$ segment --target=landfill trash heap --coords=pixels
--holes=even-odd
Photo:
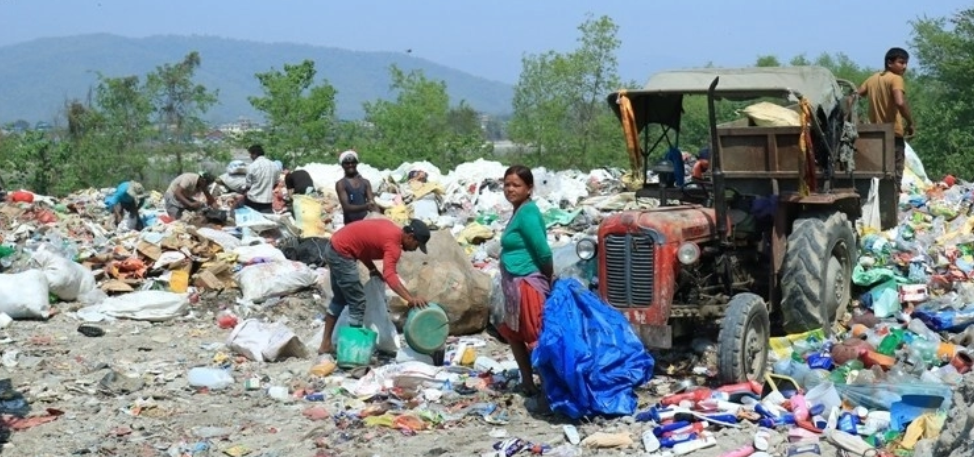
[[[324,229],[323,239],[342,226],[341,212],[333,188],[343,172],[339,165],[308,164],[317,192],[311,197],[318,212],[310,218],[294,218],[282,193],[278,192],[274,215],[261,215],[239,210],[220,215],[190,214],[171,222],[163,210],[162,195],[155,191],[141,212],[147,227],[140,232],[114,227],[102,201],[111,189],[89,189],[58,199],[21,190],[10,192],[0,210],[0,328],[20,319],[44,319],[61,312],[85,323],[78,331],[94,338],[104,333],[93,324],[121,319],[163,322],[206,311],[201,307],[216,298],[234,303],[213,314],[218,327],[232,331],[226,345],[238,358],[218,354],[212,366],[192,368],[186,377],[193,388],[260,390],[278,401],[312,403],[303,415],[312,421],[331,416],[337,423],[395,429],[413,434],[473,415],[491,426],[508,424],[510,412],[500,403],[464,400],[465,408],[450,411],[420,406],[476,394],[483,389],[505,391],[518,377],[512,359],[500,361],[478,354],[486,345],[481,337],[450,338],[441,366],[402,345],[394,329],[391,341],[379,341],[396,359],[366,372],[344,372],[327,359],[313,362],[309,374],[335,382],[296,388],[272,385],[259,376],[241,381],[231,375],[234,366],[309,357],[309,351],[287,323],[262,321],[271,306],[298,294],[310,294],[320,307],[331,295],[327,268],[319,262],[297,262],[293,255],[307,231]],[[887,232],[860,229],[860,256],[853,280],[862,291],[859,299],[837,327],[771,339],[772,369],[765,379],[727,386],[700,387],[661,376],[649,382],[650,401],[641,393],[640,408],[619,434],[565,426],[566,443],[555,446],[490,433],[499,440],[490,455],[543,452],[547,455],[580,455],[580,447],[633,447],[632,431],[646,450],[681,455],[716,446],[723,430],[746,431],[755,437],[739,456],[822,443],[860,455],[898,455],[904,451],[942,455],[972,450],[970,444],[944,421],[948,414],[963,415],[974,389],[962,389],[973,362],[968,352],[974,344],[974,219],[970,212],[973,186],[949,178],[935,185],[922,176],[901,196],[901,225]],[[465,263],[468,290],[483,294],[462,309],[442,300],[454,334],[482,332],[497,310],[499,234],[512,212],[502,193],[503,164],[480,160],[459,166],[446,175],[428,163],[405,164],[395,170],[378,171],[364,164],[358,170],[373,184],[382,216],[401,223],[413,217],[425,220]],[[535,197],[544,216],[558,271],[587,283],[592,274],[578,269],[573,244],[592,231],[605,213],[654,206],[654,201],[635,198],[618,170],[562,171],[535,170]],[[330,397],[377,398],[394,391],[413,399],[396,410],[389,402],[351,401],[344,412],[313,405]],[[400,273],[406,280],[424,264],[405,257]],[[57,412],[35,417],[30,426],[57,419]],[[218,198],[227,209],[234,193],[229,188]],[[309,329],[320,338],[321,313]]]

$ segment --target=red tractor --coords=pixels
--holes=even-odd
[[[717,335],[719,382],[762,380],[767,364],[769,339],[773,333],[795,333],[822,327],[829,332],[839,312],[850,303],[852,270],[857,260],[857,232],[854,226],[862,211],[861,198],[877,180],[883,230],[896,224],[897,189],[893,186],[894,140],[891,125],[856,125],[847,93],[855,98],[855,87],[819,67],[791,67],[787,68],[705,69],[664,72],[653,76],[642,90],[613,92],[607,99],[627,133],[631,157],[641,161],[643,177],[648,175],[650,154],[665,140],[673,154],[652,169],[660,182],[643,184],[635,199],[654,198],[660,203],[653,209],[624,211],[605,218],[598,228],[598,240],[579,244],[579,256],[598,257],[598,293],[607,302],[624,313],[648,348],[671,348],[674,338],[699,335]],[[684,99],[688,95],[707,96],[711,146],[710,171],[703,179],[681,179],[683,163],[678,144]],[[797,126],[755,126],[750,117],[717,126],[716,107],[717,100],[743,101],[771,97],[788,100],[799,114]]]

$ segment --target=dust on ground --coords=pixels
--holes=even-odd
[[[30,402],[32,415],[43,415],[48,407],[64,413],[54,421],[12,432],[1,454],[15,456],[237,456],[477,456],[491,452],[495,442],[514,437],[556,448],[567,444],[562,426],[573,422],[583,437],[596,432],[629,432],[635,444],[625,449],[578,449],[576,455],[646,455],[638,439],[649,426],[630,417],[574,422],[555,416],[534,416],[525,409],[523,398],[509,392],[479,391],[475,394],[446,394],[440,403],[426,406],[447,416],[475,403],[492,403],[507,413],[507,423],[488,423],[482,416],[470,415],[413,433],[380,426],[367,426],[341,413],[362,408],[362,401],[342,394],[336,385],[342,373],[319,379],[308,374],[314,359],[291,359],[275,363],[258,363],[238,358],[223,346],[231,330],[217,327],[214,315],[231,300],[212,297],[195,305],[188,317],[160,324],[121,320],[96,324],[107,332],[101,337],[87,337],[76,330],[82,322],[71,316],[69,306],[47,321],[16,321],[0,332],[4,356],[0,378],[9,378]],[[309,298],[291,297],[264,311],[266,319],[282,320],[307,343],[311,339],[321,311]],[[224,390],[208,392],[189,387],[187,377],[190,367],[213,366],[221,362],[233,365],[234,385]],[[951,422],[933,455],[969,456],[971,420],[966,413],[967,402],[961,404],[966,420]],[[639,393],[641,407],[656,403],[659,394],[678,379],[665,376],[665,371],[681,363],[678,350],[656,356],[661,373]],[[718,446],[690,454],[701,457],[713,457],[751,443],[756,425],[744,424],[742,428],[716,431]],[[326,392],[323,402],[296,398],[284,402],[273,399],[264,389],[246,390],[244,380],[258,378],[263,386],[286,386],[292,391],[307,388]],[[477,351],[503,361],[510,355],[504,346],[485,334],[488,346]],[[387,405],[417,412],[424,407],[415,401],[387,398]],[[958,391],[959,401],[971,397],[973,382]],[[314,407],[326,409],[328,418],[314,418]],[[835,455],[833,447],[822,441],[823,455]],[[783,432],[775,438],[782,447]],[[956,438],[954,444],[944,441],[948,436]]]

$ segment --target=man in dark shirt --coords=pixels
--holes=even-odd
[[[356,152],[350,150],[343,152],[340,156],[340,162],[345,173],[343,178],[336,182],[336,190],[343,212],[344,225],[365,219],[369,212],[375,210],[374,197],[370,182],[359,174],[357,170],[358,156]]]
[[[311,194],[315,192],[315,186],[313,180],[310,175],[305,169],[293,171],[288,173],[285,178],[285,186],[288,192],[289,197],[294,195],[296,193],[306,195]]]

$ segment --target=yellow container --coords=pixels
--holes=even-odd
[[[170,291],[177,293],[184,293],[188,290],[189,284],[189,272],[184,270],[171,271],[170,284]]]

